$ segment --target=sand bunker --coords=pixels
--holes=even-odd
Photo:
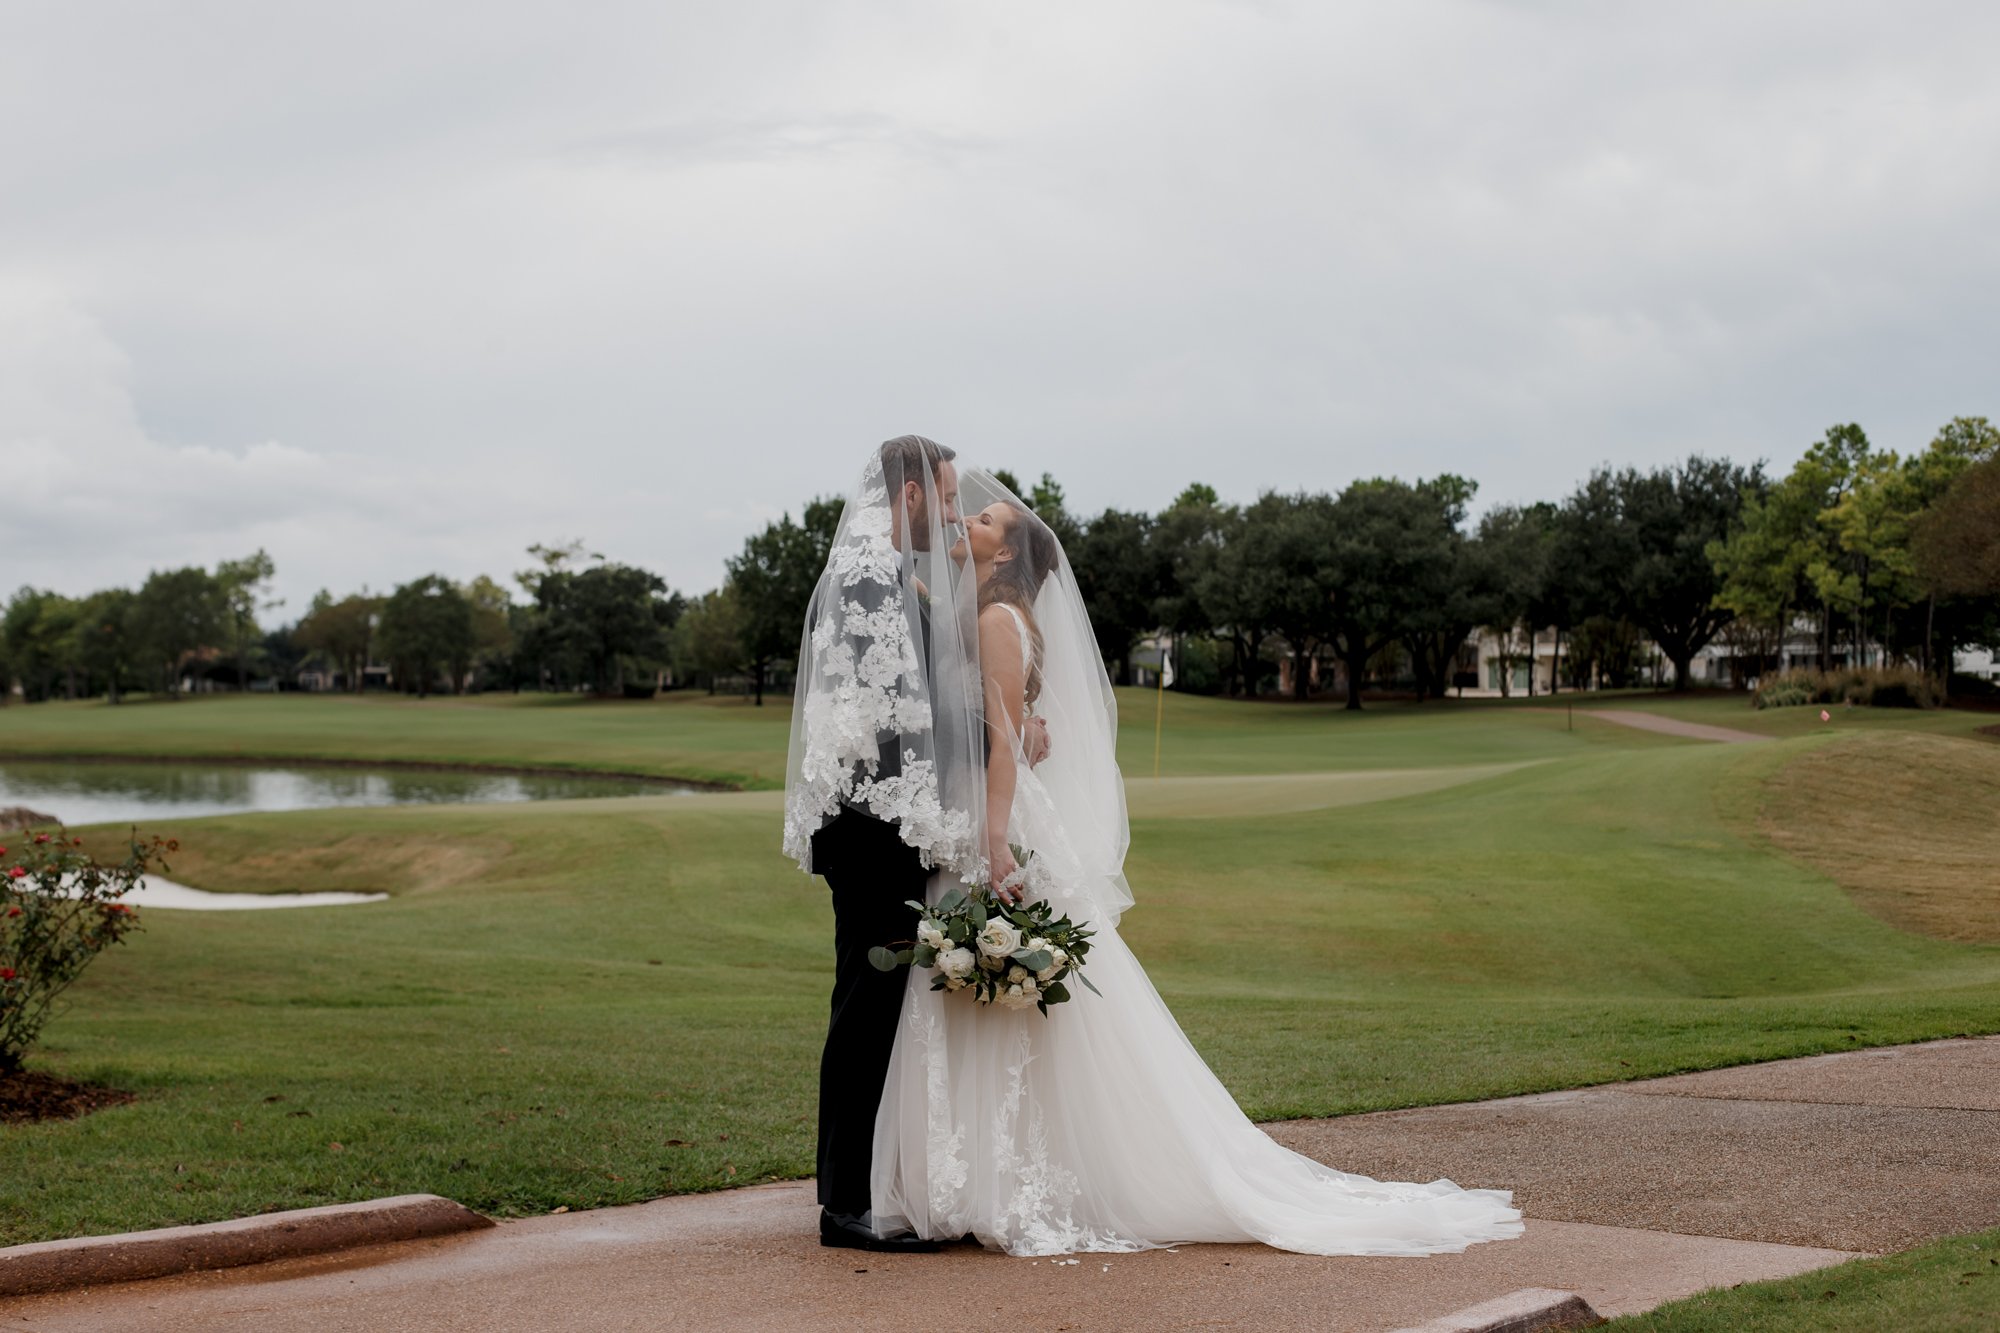
[[[136,907],[190,910],[250,910],[352,904],[385,900],[390,896],[384,893],[322,892],[296,893],[216,893],[189,887],[155,875],[148,875],[120,900]]]

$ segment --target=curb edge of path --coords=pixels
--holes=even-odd
[[[1606,1322],[1583,1297],[1571,1290],[1528,1288],[1456,1311],[1425,1323],[1396,1331],[1396,1333],[1541,1333],[1545,1330],[1579,1329]]]
[[[0,1298],[49,1293],[114,1282],[141,1280],[318,1254],[360,1245],[428,1238],[495,1227],[494,1221],[449,1199],[429,1194],[411,1194],[353,1203],[269,1213],[221,1222],[0,1247]]]

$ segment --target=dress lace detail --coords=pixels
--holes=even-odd
[[[969,1167],[960,1155],[964,1140],[964,1130],[953,1125],[949,1084],[949,1071],[940,1018],[936,1010],[914,1003],[917,992],[912,987],[909,1020],[916,1044],[920,1047],[926,1083],[926,1169],[931,1207],[939,1213],[949,1212],[955,1194],[966,1186]]]

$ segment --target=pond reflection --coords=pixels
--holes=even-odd
[[[458,770],[409,770],[298,766],[9,760],[0,763],[0,807],[22,805],[71,825],[232,813],[411,804],[512,802],[672,793],[696,790],[683,784],[582,775],[481,773]]]

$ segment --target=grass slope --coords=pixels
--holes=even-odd
[[[1863,907],[1896,926],[1946,939],[2000,943],[2000,891],[1995,868],[2000,865],[2000,759],[1989,742],[1936,735],[1847,733],[1790,763],[1767,784],[1760,812],[1760,829],[1772,842],[1846,886]]]
[[[778,856],[772,796],[756,794],[488,806],[325,811],[187,821],[176,876],[207,888],[386,888],[394,900],[364,907],[217,915],[153,912],[143,932],[94,966],[33,1063],[138,1090],[140,1102],[73,1122],[0,1129],[0,1243],[200,1220],[409,1191],[435,1191],[497,1214],[592,1206],[809,1173],[831,929],[824,891]],[[2000,1003],[2000,950],[1901,933],[1857,908],[1836,883],[1770,848],[1752,814],[1762,784],[1813,741],[1754,747],[1574,741],[1527,714],[1517,735],[1497,726],[1472,748],[1523,754],[1559,741],[1569,756],[1425,792],[1385,773],[1376,799],[1273,814],[1149,815],[1137,800],[1129,872],[1140,898],[1123,929],[1192,1038],[1253,1117],[1324,1114],[1507,1094],[1993,1028]],[[1356,739],[1348,753],[1430,757],[1446,744],[1427,716],[1350,726],[1328,717],[1319,736]],[[1279,743],[1252,730],[1247,740],[1216,736],[1207,763]]]

